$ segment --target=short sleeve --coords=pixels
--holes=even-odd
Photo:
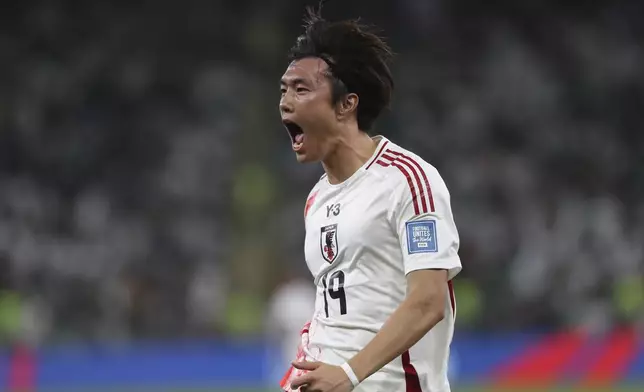
[[[449,192],[443,180],[437,171],[430,165],[423,165],[423,169],[418,176],[419,182],[415,182],[410,178],[397,185],[391,213],[392,224],[396,227],[399,243],[402,252],[405,274],[418,270],[427,269],[444,269],[448,271],[448,280],[452,279],[461,271],[462,267],[458,253],[459,245],[459,237],[451,209]]]

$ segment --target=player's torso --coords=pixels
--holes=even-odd
[[[306,218],[306,233],[305,250],[306,262],[314,277],[317,290],[316,309],[311,331],[311,351],[350,352],[359,350],[369,342],[389,316],[404,299],[406,287],[401,254],[395,230],[388,219],[391,192],[388,178],[375,172],[365,172],[345,186],[331,186],[323,179],[316,192],[312,193]]]
[[[401,207],[396,194],[409,191],[416,201],[413,184],[422,189],[419,175],[424,176],[420,166],[411,159],[421,160],[412,153],[381,138],[375,154],[356,174],[339,186],[331,186],[325,178],[319,181],[310,194],[305,207],[305,257],[316,286],[315,312],[311,321],[307,359],[338,365],[349,360],[369,343],[405,298],[407,286],[403,250],[399,236]],[[365,380],[356,388],[354,392],[402,392],[412,390],[439,392],[449,392],[450,388],[446,376],[446,366],[453,327],[453,319],[447,316],[410,349]],[[446,314],[450,314],[450,300],[446,298]],[[407,246],[417,240],[406,236]],[[424,233],[418,233],[418,238],[426,242]]]

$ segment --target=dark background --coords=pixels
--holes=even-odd
[[[307,193],[322,172],[320,165],[298,166],[278,116],[278,81],[286,65],[286,52],[301,29],[304,1],[180,1],[23,1],[3,5],[0,20],[0,340],[36,343],[191,337],[249,338],[263,333],[269,296],[296,277],[309,278],[304,267],[302,210]],[[392,108],[377,125],[377,132],[414,151],[438,168],[450,188],[455,218],[461,234],[463,271],[456,281],[459,330],[487,331],[548,330],[572,327],[597,332],[644,322],[644,114],[644,3],[637,1],[602,2],[421,0],[374,1],[330,1],[323,14],[331,19],[359,17],[380,27],[397,54],[394,68],[397,87]]]

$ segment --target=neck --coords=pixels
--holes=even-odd
[[[371,158],[376,148],[378,143],[365,133],[356,130],[352,132],[340,132],[342,136],[337,139],[334,150],[321,162],[331,184],[338,184],[343,182],[350,177]]]

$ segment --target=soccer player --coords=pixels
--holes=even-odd
[[[449,192],[437,170],[418,156],[381,136],[372,137],[368,134],[380,113],[388,106],[394,85],[388,64],[393,54],[385,42],[356,21],[328,22],[309,8],[304,32],[289,52],[290,63],[281,79],[280,113],[299,163],[321,162],[325,173],[311,191],[305,206],[305,257],[317,290],[315,308],[310,327],[306,361],[294,362],[294,367],[307,372],[291,382],[291,387],[306,392],[450,392],[447,374],[449,350],[454,328],[455,304],[451,281],[462,268],[458,254],[459,240],[451,210]]]

